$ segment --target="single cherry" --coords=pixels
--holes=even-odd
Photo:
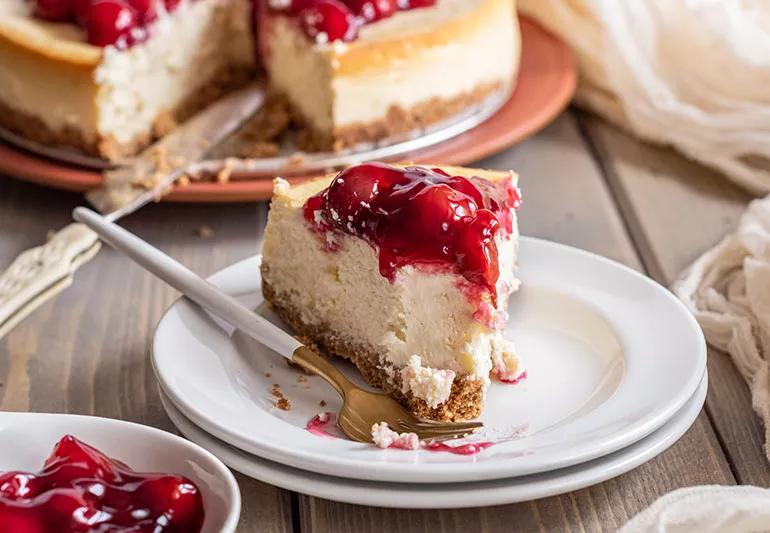
[[[66,22],[70,20],[74,12],[74,8],[72,0],[37,0],[35,4],[34,14],[39,18],[54,22]]]
[[[90,6],[86,19],[86,29],[89,43],[98,46],[108,46],[112,45],[118,48],[126,48],[135,42],[136,38],[131,32],[139,26],[139,20],[137,14],[132,7],[122,0],[98,0]]]
[[[349,8],[338,0],[317,0],[311,6],[304,9],[299,13],[300,24],[306,34],[320,44],[335,41],[352,41],[357,37],[358,25],[355,17]]]
[[[163,0],[166,11],[170,13],[174,11],[178,6],[180,4],[181,0]]]

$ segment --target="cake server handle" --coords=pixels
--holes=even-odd
[[[138,237],[90,209],[79,207],[74,210],[73,215],[75,219],[92,229],[100,238],[173,287],[205,309],[210,311],[287,359],[291,360],[294,352],[304,345],[284,330],[244,306],[234,298],[219,289],[164,253]]]
[[[76,270],[96,255],[100,247],[98,235],[82,224],[72,223],[52,235],[45,244],[28,250],[19,255],[4,272],[0,273],[0,338],[4,337],[14,326],[40,306],[53,298],[71,284]]]

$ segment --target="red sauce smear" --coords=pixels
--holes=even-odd
[[[501,380],[498,376],[498,380],[502,383],[513,385],[518,384],[524,381],[528,376],[528,372],[529,371],[525,370],[515,378],[510,380],[502,379]]]
[[[39,473],[12,471],[0,475],[0,530],[18,533],[60,533],[94,531],[127,531],[139,533],[193,533],[201,531],[204,519],[204,512],[201,493],[193,482],[182,476],[157,473],[139,473],[68,434],[58,442]]]
[[[346,438],[340,436],[336,423],[336,414],[329,412],[325,412],[314,416],[307,424],[305,428],[307,431],[316,436],[327,438]]]
[[[453,446],[440,442],[432,442],[425,444],[425,449],[436,452],[446,452],[458,455],[466,455],[464,456],[474,455],[494,445],[495,443],[487,441],[483,442],[474,442]]]
[[[499,233],[506,235],[512,233],[513,217],[512,210],[520,205],[519,192],[509,181],[495,183],[476,177],[451,176],[442,170],[417,167],[399,168],[380,163],[367,163],[350,167],[338,174],[329,187],[309,199],[304,208],[305,219],[320,233],[336,231],[362,238],[379,250],[379,269],[381,274],[392,282],[398,269],[407,265],[443,267],[459,273],[471,284],[489,293],[496,306],[496,283],[499,277],[498,252],[495,236]]]

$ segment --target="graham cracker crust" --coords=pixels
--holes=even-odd
[[[349,360],[356,366],[366,382],[371,386],[379,388],[394,398],[419,418],[449,422],[474,419],[480,416],[483,406],[483,385],[480,380],[471,378],[467,375],[455,377],[448,400],[435,408],[429,407],[423,399],[414,397],[411,392],[403,393],[401,377],[397,372],[390,377],[379,364],[379,355],[367,347],[339,337],[330,328],[305,324],[300,318],[300,314],[278,296],[269,282],[269,270],[263,262],[262,269],[262,290],[265,300],[270,304],[283,320],[291,326],[303,342],[314,348],[322,350],[329,354]]]
[[[228,68],[213,77],[212,82],[203,89],[191,95],[173,110],[163,110],[156,117],[151,132],[140,134],[126,143],[120,143],[110,135],[87,138],[80,130],[67,126],[62,130],[52,130],[39,118],[11,108],[6,104],[0,101],[0,126],[22,137],[41,144],[75,149],[87,154],[111,161],[115,161],[135,154],[161,136],[172,130],[175,124],[182,122],[212,102],[228,92],[244,85],[252,76],[252,69]]]
[[[383,119],[366,123],[356,123],[335,129],[334,133],[318,131],[312,128],[296,109],[292,108],[293,119],[300,129],[299,143],[301,148],[307,151],[338,151],[361,143],[374,142],[404,134],[433,125],[460,113],[464,110],[483,101],[492,94],[503,89],[503,84],[498,82],[479,86],[472,91],[464,93],[449,99],[435,97],[409,108],[398,106],[391,106]]]

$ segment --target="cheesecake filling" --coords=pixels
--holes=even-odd
[[[219,0],[199,1],[183,0],[175,11],[156,20],[152,37],[125,50],[109,47],[105,47],[102,60],[94,74],[94,79],[99,88],[97,99],[99,111],[98,130],[102,136],[114,138],[118,143],[127,143],[153,129],[154,122],[163,112],[172,113],[192,95],[204,90],[216,77],[228,75],[227,69],[246,70],[255,64],[255,54],[249,26],[250,5],[247,0]]]

